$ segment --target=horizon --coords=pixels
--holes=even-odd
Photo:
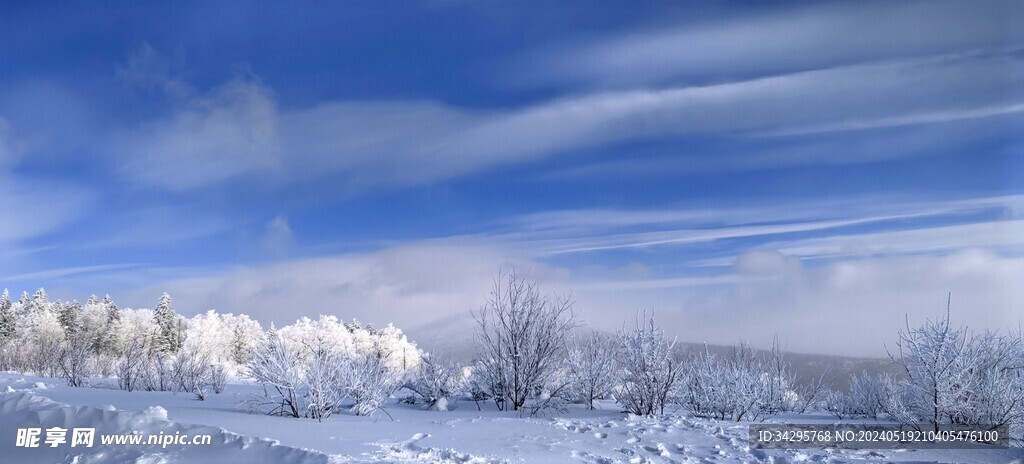
[[[797,4],[769,2],[741,8],[725,2],[564,5],[535,16],[537,5],[450,2],[314,8],[180,2],[135,6],[21,4],[9,6],[0,54],[7,66],[0,74],[0,201],[7,219],[0,227],[0,285],[16,296],[40,288],[62,301],[109,293],[121,307],[151,308],[166,290],[179,313],[189,317],[211,310],[250,315],[265,327],[323,314],[380,325],[392,323],[420,345],[451,343],[473,328],[470,312],[479,308],[498,269],[527,269],[545,292],[574,292],[583,323],[608,332],[653,309],[666,331],[689,343],[769,345],[776,334],[789,352],[879,358],[904,323],[943,316],[951,292],[953,321],[976,330],[1019,330],[1024,318],[1024,34],[1011,20],[1024,14],[1022,3],[883,2]]]

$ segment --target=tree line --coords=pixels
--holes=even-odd
[[[976,335],[944,318],[901,329],[891,359],[902,367],[903,376],[854,375],[845,393],[825,389],[826,371],[812,381],[798,382],[777,339],[770,350],[756,350],[742,343],[721,355],[705,350],[683,351],[652,316],[642,312],[615,334],[584,330],[577,317],[572,296],[542,293],[538,283],[515,270],[497,274],[483,306],[472,314],[475,322],[475,359],[461,364],[418,348],[395,326],[380,328],[326,316],[303,318],[286,327],[264,329],[245,315],[219,314],[213,310],[187,319],[174,312],[169,295],[164,294],[153,309],[118,309],[110,298],[91,297],[86,303],[50,301],[42,289],[13,303],[6,292],[0,297],[0,368],[65,378],[71,386],[86,386],[94,376],[115,378],[124,390],[174,390],[194,393],[198,399],[223,390],[229,376],[251,379],[260,388],[245,401],[253,412],[322,420],[343,409],[358,415],[376,414],[393,395],[436,411],[448,410],[451,399],[492,402],[497,409],[527,415],[563,411],[570,402],[596,408],[600,400],[612,399],[626,413],[654,416],[677,410],[716,420],[757,421],[785,412],[828,411],[839,418],[870,417],[938,430],[950,424],[1007,427],[1019,434],[1024,422],[1024,342],[1020,333],[987,332]]]

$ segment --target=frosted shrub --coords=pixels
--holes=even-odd
[[[925,424],[937,432],[946,424],[977,425],[993,427],[1007,426],[1011,430],[1019,430],[1024,421],[1024,346],[1019,336],[1010,336],[989,332],[979,335],[970,336],[965,327],[955,328],[950,324],[948,308],[946,318],[934,321],[928,320],[922,327],[901,329],[897,343],[898,354],[889,354],[905,370],[906,378],[894,384],[884,405],[884,411],[899,422],[910,425]]]
[[[582,339],[574,339],[569,348],[567,359],[567,374],[571,387],[570,395],[574,400],[586,404],[588,409],[594,409],[594,402],[607,396],[617,384],[619,377],[618,346],[613,338],[599,332],[594,331]]]
[[[195,395],[197,399],[204,400],[211,386],[212,380],[212,367],[209,354],[200,350],[197,346],[190,343],[185,346],[174,358],[172,362],[172,375],[180,391],[191,393]]]
[[[460,387],[461,374],[457,366],[444,360],[440,360],[433,356],[423,355],[419,367],[413,375],[411,380],[405,384],[405,387],[412,391],[424,401],[427,409],[439,411],[448,411],[448,399],[456,394]]]
[[[397,387],[400,381],[400,376],[394,371],[388,368],[386,359],[372,354],[358,354],[347,358],[342,362],[341,377],[341,383],[344,387],[348,397],[353,401],[352,412],[356,415],[370,415],[382,408],[387,398]]]
[[[69,386],[76,387],[84,386],[92,372],[92,363],[89,357],[90,353],[90,340],[85,334],[77,333],[71,335],[68,339],[60,343],[57,353],[56,362],[61,371],[61,375],[67,382]]]
[[[726,420],[761,420],[784,411],[792,410],[799,402],[799,396],[790,386],[794,383],[777,340],[768,356],[761,356],[751,347],[743,343],[734,347],[728,356],[719,356],[710,352],[707,348],[690,363],[687,373],[685,387],[681,389],[679,401],[697,416]]]
[[[616,399],[628,412],[638,415],[646,415],[663,414],[677,381],[681,380],[681,367],[674,354],[675,339],[669,340],[652,317],[643,321],[638,317],[635,328],[631,330],[622,330],[619,335],[620,353],[623,376],[615,393]]]
[[[304,385],[297,355],[277,332],[272,328],[265,343],[255,349],[248,365],[248,373],[261,387],[261,394],[250,399],[249,404],[251,410],[271,415],[281,415],[301,418],[307,410],[303,396]]]

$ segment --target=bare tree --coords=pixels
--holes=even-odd
[[[495,279],[486,303],[474,316],[478,325],[476,337],[478,369],[482,370],[481,377],[486,379],[500,409],[521,410],[529,398],[551,388],[549,384],[553,379],[565,353],[565,341],[574,326],[573,301],[572,296],[542,295],[536,283],[528,280],[528,275],[521,275],[514,270],[506,274],[499,272]]]
[[[210,370],[210,386],[214,394],[219,394],[223,393],[227,385],[228,375],[226,368],[222,363],[215,363]]]
[[[68,339],[60,343],[56,358],[56,363],[59,367],[63,378],[65,378],[69,386],[76,387],[85,386],[91,372],[90,357],[90,349],[92,342],[88,336],[81,332],[74,332],[69,335]]]
[[[148,349],[144,338],[132,338],[125,346],[121,357],[117,364],[116,369],[120,390],[132,391],[140,388],[145,376],[146,362],[146,358]]]
[[[628,412],[638,415],[646,415],[663,414],[674,388],[681,377],[681,366],[674,352],[675,338],[668,340],[660,327],[656,325],[653,315],[647,320],[645,312],[643,319],[638,315],[635,328],[631,330],[622,330],[619,335],[620,351],[623,377],[615,397]]]
[[[572,396],[576,399],[586,404],[588,409],[594,410],[595,401],[606,397],[616,385],[619,379],[618,346],[613,338],[595,330],[583,339],[574,338],[568,351],[567,364],[569,380],[571,384]]]
[[[205,400],[207,393],[211,387],[212,366],[209,353],[203,351],[195,345],[188,343],[174,357],[172,363],[172,375],[181,391],[194,394],[198,400]]]

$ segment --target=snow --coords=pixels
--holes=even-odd
[[[367,417],[339,413],[324,421],[249,414],[238,402],[256,387],[242,383],[229,384],[227,392],[199,401],[191,394],[165,392],[126,392],[109,388],[70,388],[57,380],[0,372],[0,408],[0,454],[5,462],[219,462],[377,463],[386,462],[457,463],[521,462],[538,463],[801,463],[1009,463],[1024,464],[1024,450],[1018,448],[995,450],[766,450],[748,448],[746,423],[722,422],[693,418],[677,410],[659,419],[625,415],[609,401],[598,402],[596,411],[574,406],[567,413],[544,417],[521,417],[513,413],[496,411],[492,404],[483,404],[480,412],[472,401],[449,399],[450,412],[426,411],[418,405],[401,404],[392,398],[386,412]],[[166,448],[116,446],[85,448],[14,448],[15,429],[22,427],[54,427],[97,427],[97,433],[167,433],[210,434],[214,438],[211,446],[170,446]],[[835,423],[828,415],[800,415],[799,420]],[[796,416],[787,416],[776,420],[795,420]]]

